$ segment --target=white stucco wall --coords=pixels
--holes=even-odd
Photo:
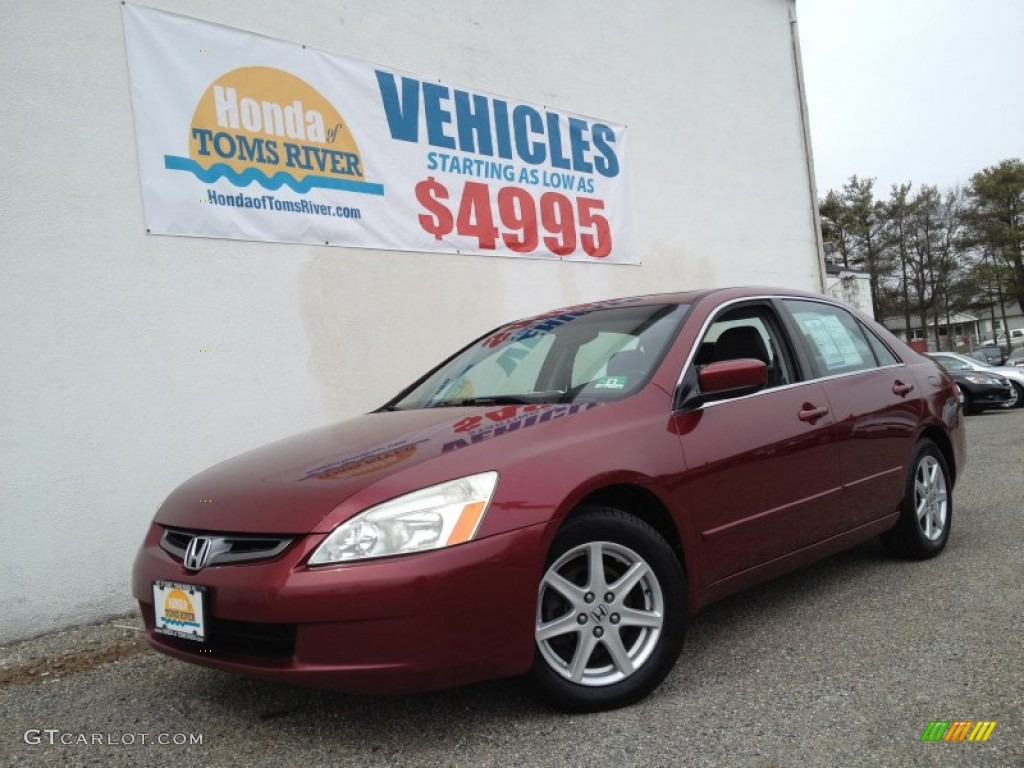
[[[837,274],[826,274],[826,288],[825,293],[869,315],[874,318],[873,304],[869,276],[865,273],[855,272],[844,270]]]
[[[159,8],[629,125],[642,267],[621,267],[148,236],[144,232],[120,4],[114,0],[6,3],[2,34],[4,184],[0,186],[0,424],[0,517],[0,641],[130,609],[129,576],[133,555],[157,506],[175,485],[214,462],[273,439],[374,407],[430,364],[489,327],[527,313],[604,297],[714,285],[754,283],[818,288],[819,270],[790,27],[791,0],[647,0],[626,5],[599,0],[487,0],[454,4],[437,0],[375,0],[220,3],[207,0],[153,0]]]

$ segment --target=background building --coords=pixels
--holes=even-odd
[[[933,317],[922,318],[913,312],[910,317],[910,332],[908,338],[906,319],[902,316],[885,317],[882,324],[894,334],[905,341],[927,339],[934,349],[937,338],[944,349],[948,349],[951,344],[957,348],[969,345],[977,346],[981,341],[980,321],[976,316],[966,313],[952,313],[947,317],[941,314],[937,324]]]
[[[1010,332],[1010,341],[1013,346],[1018,346],[1015,340],[1014,330],[1024,329],[1024,312],[1017,301],[1009,301],[1001,306],[997,305],[991,306],[978,312],[979,330],[980,335],[986,340],[996,340],[1005,346],[1007,339],[1007,328]]]
[[[632,5],[584,0],[450,3],[431,0],[212,3],[198,0],[156,0],[166,10],[489,91],[629,125],[640,266],[617,266],[146,235],[120,2],[84,0],[77,2],[7,4],[3,34],[5,183],[0,190],[0,248],[4,255],[2,287],[0,502],[4,531],[0,544],[0,641],[129,609],[131,559],[157,506],[175,485],[206,466],[270,440],[371,409],[438,359],[494,325],[539,310],[612,296],[730,284],[767,284],[821,290],[823,281],[793,0],[654,0]]]

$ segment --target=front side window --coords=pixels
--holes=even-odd
[[[503,326],[459,352],[385,406],[393,410],[451,406],[532,403],[566,403],[578,400],[613,401],[637,391],[650,378],[674,338],[690,306],[677,304],[644,305],[610,302],[578,307]]]
[[[756,359],[764,362],[767,368],[767,388],[792,383],[796,380],[795,371],[786,350],[774,313],[766,306],[758,304],[733,308],[720,315],[712,322],[699,346],[695,361],[697,367],[711,363],[742,358]]]

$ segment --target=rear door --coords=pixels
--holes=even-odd
[[[841,487],[834,421],[823,387],[818,381],[805,381],[783,326],[770,302],[744,302],[719,313],[709,325],[683,377],[681,388],[696,387],[699,366],[729,358],[715,352],[730,328],[754,328],[763,341],[764,350],[730,351],[731,357],[765,357],[769,368],[769,386],[755,394],[705,404],[698,409],[677,411],[674,420],[688,469],[676,494],[676,503],[692,520],[700,540],[701,569],[707,585],[826,538],[844,526],[833,512]]]
[[[826,302],[789,299],[782,301],[795,330],[794,334],[804,346],[826,395],[835,422],[843,487],[842,515],[848,527],[856,527],[894,512],[903,493],[904,474],[922,416],[924,404],[911,372],[873,332],[844,308]]]

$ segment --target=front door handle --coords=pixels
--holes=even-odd
[[[914,389],[913,384],[905,384],[898,380],[897,379],[892,388],[893,393],[902,397],[904,397]]]
[[[816,407],[812,404],[808,403],[804,403],[802,408],[798,414],[799,419],[803,421],[813,423],[818,419],[828,414],[829,410],[827,407]]]

